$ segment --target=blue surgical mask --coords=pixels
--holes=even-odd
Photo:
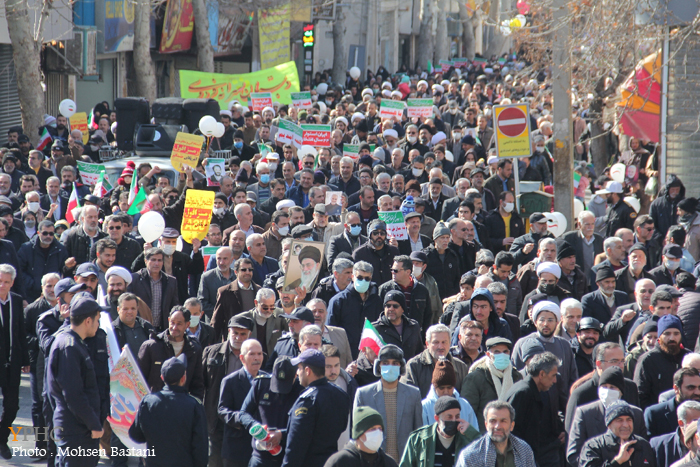
[[[358,225],[359,226],[351,226],[350,230],[350,234],[355,237],[359,236],[361,232],[361,229],[362,227]]]
[[[494,361],[493,361],[495,368],[499,370],[500,371],[507,369],[511,362],[510,361],[510,356],[506,354],[503,353],[494,355]]]
[[[243,146],[243,142],[234,142],[234,146],[235,148],[241,150]]]
[[[390,383],[394,382],[399,378],[400,374],[400,366],[390,365],[380,365],[381,371],[381,378]]]
[[[270,179],[270,175],[268,174],[261,174],[260,177],[260,182],[264,184],[265,184],[269,183]]]
[[[370,283],[370,281],[364,280],[354,279],[354,286],[355,290],[359,293],[366,293],[369,287]]]

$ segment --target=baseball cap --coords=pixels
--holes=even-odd
[[[99,276],[99,268],[93,263],[87,262],[81,264],[76,271],[76,275],[83,277],[87,277],[91,275]]]
[[[325,368],[325,357],[322,352],[316,349],[307,349],[295,358],[291,359],[291,363],[294,367],[302,363],[307,364],[307,365],[319,368]]]
[[[75,293],[79,291],[83,290],[87,288],[87,284],[82,283],[78,284],[71,278],[64,278],[57,282],[54,288],[54,293],[56,297],[60,296],[63,292]]]
[[[609,194],[614,193],[619,194],[623,192],[622,184],[616,181],[609,181],[605,189],[599,190],[595,193],[598,194]]]
[[[288,319],[294,319],[306,321],[310,323],[314,323],[314,317],[313,313],[309,308],[304,306],[301,306],[294,309],[291,313],[278,315]]]

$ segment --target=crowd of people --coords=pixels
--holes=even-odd
[[[612,151],[643,176],[615,182],[608,169],[594,173],[585,139],[585,101],[577,110],[578,197],[588,206],[569,222],[573,229],[555,238],[543,213],[517,210],[513,172],[519,169],[520,179],[552,186],[552,102],[545,75],[525,80],[496,63],[446,73],[377,75],[364,83],[349,77],[344,86],[316,84],[311,110],[276,104],[257,113],[235,102],[219,116],[227,131],[211,145],[232,152],[218,187],[206,186],[207,154],[173,180],[155,166],[131,159],[111,192],[93,194],[76,169],[77,160],[99,161],[99,151],[81,144],[82,135],[67,130],[64,116],[45,117],[53,139],[46,152],[33,149],[20,128],[10,129],[0,172],[0,380],[4,406],[0,423],[0,457],[11,459],[10,431],[17,412],[22,371],[31,374],[33,427],[50,427],[56,437],[37,437],[35,452],[52,466],[96,465],[102,454],[118,467],[139,456],[146,466],[305,466],[498,467],[690,466],[699,464],[697,423],[700,413],[700,357],[693,350],[700,342],[700,290],[696,292],[700,232],[697,199],[687,197],[681,178],[671,175],[657,193],[648,194],[648,180],[656,177],[653,153],[633,137],[629,151]],[[106,332],[99,319],[107,313],[118,345],[130,349],[151,392],[142,401],[129,432],[130,439],[148,447],[140,454],[109,429],[110,393]],[[533,132],[531,157],[500,159],[494,148],[492,105],[529,102]],[[211,222],[204,240],[184,241],[180,233],[188,190],[215,190]],[[303,152],[279,139],[279,120],[332,125],[332,145]],[[146,242],[138,232],[140,214],[129,215],[129,192],[135,177],[147,193],[148,209],[163,216],[165,227],[158,241]],[[323,242],[323,257],[312,258],[319,275],[284,287],[294,241]],[[403,101],[414,96],[434,100],[432,118],[381,118],[381,99]],[[116,115],[102,102],[93,111],[96,127],[89,140],[96,146],[114,141]],[[402,211],[407,235],[400,239],[380,217],[380,212]],[[327,192],[340,193],[340,214],[328,214]],[[67,212],[74,189],[82,206]],[[343,155],[347,144],[359,145],[357,156]]]

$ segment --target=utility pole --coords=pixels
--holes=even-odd
[[[566,218],[570,229],[574,228],[573,203],[573,126],[571,100],[571,71],[570,48],[571,26],[567,17],[567,2],[563,0],[553,0],[553,18],[552,47],[553,55],[552,74],[553,96],[553,111],[554,127],[553,131],[554,151],[554,210],[562,213]]]

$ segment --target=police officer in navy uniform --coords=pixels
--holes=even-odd
[[[165,385],[162,390],[143,397],[133,423],[129,430],[129,437],[139,443],[147,443],[148,452],[146,458],[146,466],[189,467],[206,467],[208,460],[208,447],[206,414],[203,406],[196,398],[189,394],[185,386],[187,379],[184,353],[178,357],[171,357],[161,365],[161,377]]]
[[[254,425],[258,423],[266,425],[273,436],[272,442],[274,446],[279,445],[286,430],[290,410],[295,403],[303,388],[295,377],[295,369],[289,356],[280,356],[274,363],[272,374],[263,374],[256,377],[253,382],[252,387],[237,416],[237,421],[248,430]],[[253,455],[248,467],[280,467],[284,458],[284,450],[274,456],[269,452],[258,450],[253,441]]]
[[[610,237],[614,236],[616,231],[621,228],[626,228],[633,229],[634,221],[637,216],[637,212],[627,204],[623,198],[623,188],[621,183],[614,181],[610,181],[605,189],[597,191],[596,194],[601,195],[607,194],[608,207],[606,213],[606,233],[605,237]]]
[[[337,451],[337,441],[341,434],[347,427],[350,403],[348,395],[341,389],[328,381],[325,377],[325,357],[321,351],[314,349],[307,349],[291,361],[292,365],[297,366],[297,376],[301,385],[306,388],[300,395],[290,412],[287,426],[285,456],[281,467],[323,467],[328,458]]]
[[[103,422],[100,417],[101,404],[95,365],[85,340],[94,336],[99,328],[99,319],[101,308],[86,292],[73,297],[70,307],[70,324],[67,330],[57,335],[50,351],[47,367],[47,382],[48,392],[54,404],[53,424],[58,448],[57,465],[68,467],[79,466],[96,466],[99,460],[99,440],[103,434]],[[71,452],[74,448],[81,452]]]

